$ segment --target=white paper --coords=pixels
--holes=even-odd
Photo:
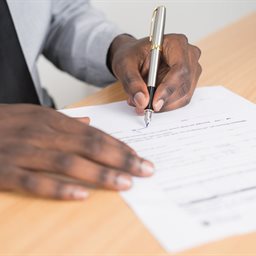
[[[159,241],[168,252],[175,252],[187,249],[208,242],[226,237],[256,230],[256,110],[253,104],[223,88],[219,86],[196,89],[192,102],[186,107],[168,113],[154,114],[151,126],[145,129],[143,118],[136,115],[133,110],[124,102],[62,111],[68,115],[77,117],[84,116],[91,116],[92,125],[97,127],[127,143],[132,147],[142,156],[154,162],[156,166],[156,174],[151,178],[134,178],[134,187],[130,191],[121,193],[124,199],[145,225]]]

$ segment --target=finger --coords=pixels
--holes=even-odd
[[[145,111],[145,109],[140,108],[136,108],[135,110],[136,112],[139,116],[143,116]]]
[[[162,57],[164,62],[170,67],[174,66],[175,65],[181,65],[184,63],[188,63],[188,46],[189,48],[188,40],[186,36],[181,34],[171,34],[173,35],[168,35],[164,37],[163,46],[163,52]]]
[[[188,93],[190,94],[187,94],[181,98],[180,98],[177,100],[171,103],[164,106],[161,110],[161,112],[169,111],[177,109],[185,106],[189,104],[191,100],[192,96],[192,93]]]
[[[72,143],[71,148],[76,143],[78,148],[83,151],[82,155],[86,157],[86,152],[90,152],[96,151],[94,152],[105,150],[112,150],[117,151],[124,152],[137,156],[137,154],[134,149],[133,149],[125,143],[99,130],[93,127],[88,126],[84,126],[83,129],[80,134],[78,133],[74,135],[72,134],[66,135],[68,140]],[[62,134],[58,134],[56,138],[60,143],[64,139]],[[67,145],[65,142],[63,144]],[[59,138],[57,137],[60,136]],[[73,139],[73,144],[72,142]]]
[[[189,48],[190,46],[190,50],[189,52],[194,56],[190,58],[192,59],[196,59],[197,61],[199,60],[201,56],[201,51],[199,47],[198,49],[198,47],[194,45],[190,45]]]
[[[188,40],[186,36],[182,34],[171,34],[173,35],[168,35],[164,37],[163,46],[163,53],[162,57],[164,62],[171,67],[175,65],[181,65],[188,62],[188,46],[189,48]]]
[[[25,161],[22,161],[18,164],[25,168],[33,168],[34,170],[38,170],[56,173],[61,175],[65,175],[76,179],[83,182],[109,189],[118,190],[126,190],[131,188],[132,184],[131,177],[129,174],[106,167],[78,156],[68,154],[60,152],[49,151],[37,152],[38,156],[34,161],[29,163]]]
[[[186,89],[182,88],[182,86],[176,91],[174,92],[173,97],[173,102],[170,98],[171,103],[167,106],[164,107],[165,111],[173,110],[184,106],[190,103],[191,99],[196,87],[199,78],[202,72],[202,68],[198,61],[201,55],[201,52],[199,48],[195,46],[190,46],[189,49],[188,53],[189,57],[190,67],[191,72],[190,73],[190,77],[191,83],[190,90],[186,94]],[[178,98],[179,99],[175,101],[175,98]],[[184,95],[184,96],[181,95],[185,94]],[[175,96],[177,93],[176,97]]]
[[[136,107],[136,105],[132,100],[130,97],[127,99],[128,106],[129,105],[133,107],[135,107],[135,111],[138,115],[142,116],[144,113],[144,109],[139,107]]]
[[[135,111],[138,115],[142,116],[144,113],[144,109],[143,109],[136,107],[135,103],[133,103],[132,99],[129,97],[127,100],[128,105],[134,107],[135,107]]]
[[[192,72],[191,77],[192,77],[191,79],[192,87],[196,88],[197,83],[202,72],[202,68],[198,61],[201,55],[201,51],[198,47],[191,45],[193,46],[190,46],[189,54],[190,64]]]
[[[64,151],[76,154],[79,154],[89,159],[92,154],[96,160],[98,159],[94,152],[101,151],[101,145],[108,152],[108,149],[116,151],[125,152],[135,156],[138,154],[130,147],[124,143],[97,129],[96,128],[85,125],[78,121],[60,114],[58,122],[66,125],[63,128],[64,132],[52,127],[48,127],[47,129],[42,129],[43,124],[39,125],[35,124],[34,126],[28,127],[25,119],[21,117],[20,123],[24,122],[24,125],[19,125],[19,129],[5,129],[10,133],[8,137],[2,138],[0,147],[11,144],[13,144],[15,148],[15,140],[18,140],[20,144],[29,144],[44,149],[50,149]],[[99,161],[109,158],[109,156],[107,152]],[[11,127],[16,124],[11,122],[7,124]],[[51,121],[48,121],[49,125],[52,126]],[[56,123],[55,119],[54,123]]]
[[[156,92],[153,105],[155,111],[159,111],[163,110],[173,109],[173,106],[181,106],[189,102],[192,96],[198,80],[201,73],[201,67],[198,63],[201,53],[200,49],[194,46],[189,45],[188,47],[185,47],[187,50],[180,48],[180,54],[176,55],[176,59],[166,57],[166,61],[169,61],[169,64],[174,63],[169,72],[165,76],[162,80]],[[180,61],[185,59],[187,60],[183,63]],[[176,102],[180,99],[179,103]],[[171,104],[175,102],[174,105]],[[181,58],[181,60],[178,59]]]
[[[56,111],[41,108],[37,108],[40,110],[34,113],[36,121],[36,116],[40,115],[40,122],[42,123],[39,127],[35,125],[36,130],[44,126],[48,126],[50,128],[46,131],[48,132],[49,130],[53,133],[43,134],[38,134],[37,139],[34,143],[40,143],[42,146],[47,145],[52,144],[51,138],[49,138],[50,140],[45,139],[45,136],[54,137],[56,132],[62,136],[68,135],[72,136],[72,135],[76,136],[89,137],[93,140],[97,140],[99,138],[103,137],[109,144],[113,144],[113,146],[121,147],[125,148],[131,152],[136,155],[136,152],[130,147],[124,143],[116,139],[97,129],[84,124],[79,120],[66,116]],[[21,127],[20,131],[18,135],[26,140],[33,140],[35,135],[36,134],[31,134],[29,129],[27,129],[27,123],[34,117],[29,115],[26,117],[16,117],[21,119],[19,122]],[[17,119],[10,122],[9,121],[9,125],[14,125],[12,122],[17,121]],[[88,120],[86,119],[81,120],[85,123]],[[88,148],[88,144],[86,147]]]
[[[163,62],[169,66],[169,70],[162,80],[157,89],[155,95],[153,103],[154,111],[158,112],[166,105],[170,104],[170,102],[167,102],[178,87],[179,88],[182,84],[182,91],[184,88],[185,92],[179,98],[183,97],[190,89],[190,83],[189,79],[190,73],[188,50],[188,42],[187,38],[183,35],[177,35],[173,34],[165,37],[163,44],[163,57],[162,55]],[[178,100],[178,98],[174,98],[174,101]]]
[[[89,125],[90,121],[90,118],[86,117],[82,118],[74,118],[77,120],[84,124],[85,124]]]
[[[136,107],[140,108],[145,109],[148,104],[149,98],[147,87],[147,86],[142,78],[138,67],[131,63],[131,64],[125,63],[127,64],[123,65],[122,70],[119,72],[118,77],[122,83],[126,92],[132,100],[130,102],[134,103]]]
[[[70,200],[82,200],[87,198],[89,194],[85,189],[81,186],[60,181],[55,178],[51,177],[47,177],[39,173],[35,173],[25,170],[10,165],[6,165],[0,169],[0,188],[2,189],[28,193],[31,194],[42,197],[55,199]]]
[[[136,105],[135,104],[130,97],[128,97],[127,102],[129,106],[135,107]]]
[[[165,105],[161,110],[162,111],[169,111],[177,109],[185,106],[190,103],[192,96],[194,92],[200,75],[202,71],[200,64],[197,64],[197,69],[195,69],[195,75],[192,76],[192,80],[190,90],[189,92],[184,94],[184,90],[185,91],[182,87],[173,93],[169,100],[170,103]],[[183,97],[182,94],[183,94],[185,95]],[[174,99],[176,98],[177,100]],[[180,89],[180,93],[179,91]]]
[[[81,182],[85,182],[91,185],[95,185],[110,189],[119,190],[125,190],[129,189],[132,185],[131,177],[128,173],[121,172],[111,168],[106,167],[78,156],[61,152],[55,151],[46,151],[37,149],[29,150],[25,150],[21,151],[13,160],[13,164],[22,168],[31,170],[36,171],[41,171],[60,174],[79,180]],[[33,158],[30,162],[26,160],[33,154]]]
[[[189,92],[191,88],[190,75],[190,71],[188,67],[184,65],[180,66],[181,65],[177,65],[173,67],[170,70],[163,79],[157,88],[157,89],[154,96],[153,105],[154,110],[157,112],[161,111],[165,106],[171,104],[171,103],[176,101],[184,96],[189,93]]]
[[[84,121],[84,126],[80,119],[79,122],[72,118],[66,116],[60,113],[54,112],[54,116],[58,121],[59,126],[56,126],[56,121],[50,123],[53,129],[54,129],[62,133],[64,132],[68,137],[68,135],[72,136],[73,135],[77,137],[82,136],[81,140],[84,141],[88,139],[89,137],[89,142],[87,143],[91,143],[93,144],[82,145],[86,148],[90,148],[88,147],[94,145],[94,140],[96,140],[96,144],[98,145],[101,141],[101,139],[112,145],[114,147],[120,148],[124,148],[130,152],[135,155],[137,155],[137,154],[134,149],[131,148],[131,147],[124,143],[93,127],[88,126]],[[81,144],[79,140],[78,142],[76,143]],[[63,133],[61,136],[64,135]]]
[[[5,146],[5,141],[1,146],[1,154],[15,157],[19,156],[23,159],[30,159],[29,155],[35,157],[36,148],[46,151],[52,150],[53,151],[59,151],[63,153],[82,157],[87,162],[85,163],[93,162],[99,165],[138,176],[151,176],[154,172],[154,165],[150,162],[138,156],[128,148],[120,144],[117,146],[110,143],[102,137],[98,137],[96,141],[92,136],[87,138],[74,136],[64,136],[60,134],[52,136],[45,137],[41,144],[39,140],[26,141],[25,145],[21,138],[19,142],[19,146],[17,146],[17,142],[12,144],[8,140],[8,146]],[[47,159],[40,155],[38,158]]]

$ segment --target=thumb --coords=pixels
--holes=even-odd
[[[89,125],[90,123],[90,118],[88,117],[84,117],[82,118],[75,118],[76,120],[81,122],[81,123]]]
[[[125,90],[129,96],[131,102],[133,102],[137,109],[145,109],[148,104],[149,100],[149,96],[147,86],[143,79],[142,79],[141,75],[136,67],[130,67],[132,66],[125,68],[122,73],[119,77],[119,78],[123,85]]]

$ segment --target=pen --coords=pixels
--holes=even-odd
[[[151,43],[151,47],[150,64],[148,79],[147,85],[149,94],[149,103],[145,110],[144,114],[144,118],[146,127],[148,127],[151,121],[152,117],[152,113],[154,112],[153,107],[153,101],[154,95],[156,88],[156,82],[159,63],[160,55],[162,48],[163,39],[165,23],[166,12],[166,8],[163,6],[159,6],[161,7],[158,7],[154,10],[151,24],[150,35],[149,39]]]

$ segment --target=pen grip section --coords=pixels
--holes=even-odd
[[[148,109],[153,110],[153,100],[156,89],[156,87],[148,86],[150,87],[146,87],[148,88],[149,96],[149,103],[147,107],[145,108]]]

